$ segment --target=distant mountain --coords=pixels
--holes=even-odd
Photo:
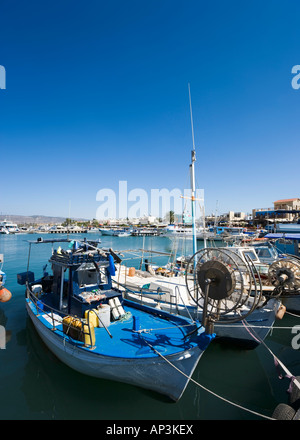
[[[52,224],[61,223],[65,221],[67,217],[54,217],[50,216],[34,215],[30,216],[14,215],[0,215],[0,221],[7,220],[8,220],[14,223],[21,224]],[[73,219],[71,220],[82,221],[88,221],[88,219]]]

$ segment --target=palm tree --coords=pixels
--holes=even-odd
[[[168,220],[170,224],[174,224],[175,220],[175,215],[174,210],[173,212],[172,210],[168,212],[166,217],[167,217]]]

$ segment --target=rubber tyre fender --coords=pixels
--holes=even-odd
[[[276,419],[277,420],[292,420],[295,415],[296,411],[290,406],[286,404],[282,403],[280,404],[278,404],[273,413],[272,418]]]
[[[293,407],[296,411],[297,410],[300,408],[300,390],[293,382],[292,384],[292,388],[290,393],[289,394],[289,405]],[[296,380],[300,383],[300,376],[296,376]]]

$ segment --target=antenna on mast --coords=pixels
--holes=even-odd
[[[196,156],[194,136],[193,118],[192,109],[191,98],[190,85],[188,82],[189,97],[190,111],[191,123],[192,135],[193,147],[191,157],[190,171],[191,181],[191,197],[192,217],[193,239],[193,253],[195,254],[197,253],[196,220],[195,218],[196,214],[196,208],[195,204],[196,200],[200,200],[201,199],[196,199],[195,195],[196,191],[195,184],[195,176],[194,163],[196,160]],[[205,226],[204,228],[204,247],[206,247]],[[203,211],[203,218],[204,216],[204,209]],[[181,196],[184,198],[189,198],[185,197]],[[195,262],[197,260],[194,260],[194,264]]]
[[[192,159],[192,163],[190,164],[191,178],[191,197],[192,217],[193,239],[193,253],[195,254],[197,251],[196,224],[195,217],[196,214],[195,209],[195,178],[194,163],[196,160],[195,144],[194,139],[194,135],[193,120],[192,111],[191,96],[190,89],[190,85],[188,82],[189,98],[190,107],[191,123],[192,132],[193,148],[191,158]]]
[[[195,153],[195,148],[194,135],[193,120],[192,109],[191,98],[190,85],[188,82],[189,97],[190,111],[191,122],[192,136],[193,146],[193,150]]]

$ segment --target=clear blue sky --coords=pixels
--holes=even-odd
[[[3,214],[34,214],[68,216],[70,200],[72,217],[94,218],[99,204],[96,200],[97,191],[103,188],[118,189],[119,180],[128,180],[128,189],[175,188],[185,189],[189,186],[188,169],[192,145],[188,93],[188,82],[191,88],[197,158],[196,177],[198,187],[204,189],[206,213],[214,212],[218,200],[218,211],[238,210],[250,213],[252,208],[272,206],[276,199],[299,197],[300,90],[291,88],[292,67],[300,62],[300,4],[298,0],[266,0],[262,1],[218,0],[211,2],[199,0],[90,0],[85,2],[65,0],[37,1],[10,0],[0,2],[0,64],[6,68],[6,90],[0,90],[0,127],[1,173],[0,210]]]

